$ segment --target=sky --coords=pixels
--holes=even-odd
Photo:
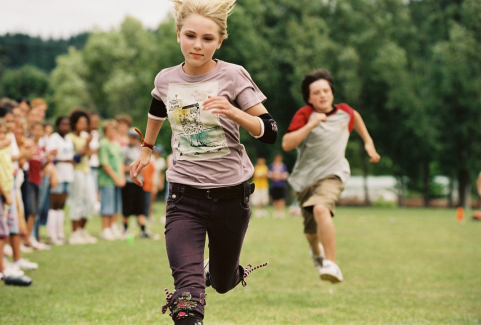
[[[118,27],[127,15],[131,16],[141,21],[145,27],[155,29],[172,8],[172,4],[166,0],[0,0],[0,36],[9,33],[22,33],[45,38],[66,38],[79,33],[96,29],[107,30]]]

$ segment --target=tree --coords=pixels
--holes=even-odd
[[[13,70],[8,70],[4,72],[0,85],[0,92],[1,96],[16,99],[22,97],[34,98],[35,97],[44,97],[50,93],[50,87],[48,75],[44,72],[34,66],[26,65],[19,69]]]

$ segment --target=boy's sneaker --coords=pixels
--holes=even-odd
[[[13,250],[11,246],[6,244],[4,246],[3,254],[9,257],[12,257],[13,255]]]
[[[6,277],[10,276],[13,277],[20,277],[24,275],[24,272],[21,270],[16,266],[13,266],[12,264],[4,268],[3,275]]]
[[[104,240],[111,241],[115,240],[114,234],[113,233],[111,229],[112,228],[106,228],[102,230],[101,236]]]
[[[204,273],[205,283],[205,287],[207,287],[211,286],[210,276],[209,269],[209,259],[208,259],[204,261]]]
[[[144,231],[144,233],[143,231],[140,235],[141,238],[150,239],[151,237],[148,233]]]
[[[325,259],[322,262],[322,266],[319,272],[320,276],[321,279],[333,283],[338,283],[343,281],[343,278],[342,273],[340,269],[337,264],[329,260]]]
[[[34,251],[35,250],[31,247],[26,246],[23,244],[21,244],[20,247],[21,252],[24,253],[33,253]]]
[[[80,228],[80,232],[82,237],[86,243],[97,243],[98,241],[98,239],[90,235],[86,229],[82,228]]]
[[[36,263],[31,262],[23,258],[20,258],[20,259],[14,262],[14,264],[23,270],[34,270],[38,268],[38,264]]]
[[[112,234],[114,238],[115,239],[119,240],[123,239],[123,235],[116,224],[115,224],[113,225],[112,225],[110,229],[111,229]]]

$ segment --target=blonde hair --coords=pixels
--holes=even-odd
[[[107,128],[111,127],[115,129],[117,128],[118,124],[118,122],[114,119],[107,119],[109,120],[105,120],[102,127],[103,132],[105,133]]]
[[[47,102],[42,98],[36,98],[31,101],[31,107],[34,108],[38,106],[42,106],[44,105],[48,107]]]
[[[225,39],[228,37],[227,30],[227,18],[233,11],[236,0],[169,0],[174,4],[176,28],[180,31],[183,25],[183,21],[191,14],[197,14],[211,19],[219,26],[221,38]]]

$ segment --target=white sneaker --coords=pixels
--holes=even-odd
[[[17,267],[10,265],[4,268],[3,274],[6,278],[8,276],[16,277],[20,277],[24,275],[25,273]]]
[[[38,264],[36,263],[31,262],[23,258],[21,258],[13,263],[16,265],[21,269],[24,270],[34,270],[38,268]]]
[[[3,254],[5,254],[7,256],[12,257],[13,255],[13,250],[11,246],[9,245],[4,245],[4,250]]]
[[[102,230],[101,236],[102,238],[108,241],[112,241],[116,239],[114,236],[113,231],[112,232],[111,228],[106,228]]]
[[[88,243],[97,243],[98,241],[98,239],[90,235],[86,229],[81,228],[80,231],[81,231],[81,235],[87,244]]]
[[[28,247],[23,244],[21,244],[20,247],[21,252],[24,253],[30,253],[34,252],[34,249],[32,247]]]
[[[119,229],[115,223],[114,225],[112,225],[110,229],[113,236],[114,240],[122,240],[123,238],[122,232]]]
[[[83,237],[81,233],[80,229],[77,229],[76,231],[72,233],[68,241],[70,245],[71,244],[86,244],[86,242]]]
[[[342,273],[340,269],[337,264],[329,260],[325,259],[322,262],[322,266],[319,272],[320,276],[321,279],[333,283],[338,283],[343,281],[343,278]]]
[[[31,247],[32,247],[36,250],[50,250],[50,246],[46,244],[38,242],[36,238],[30,237],[30,241]]]

